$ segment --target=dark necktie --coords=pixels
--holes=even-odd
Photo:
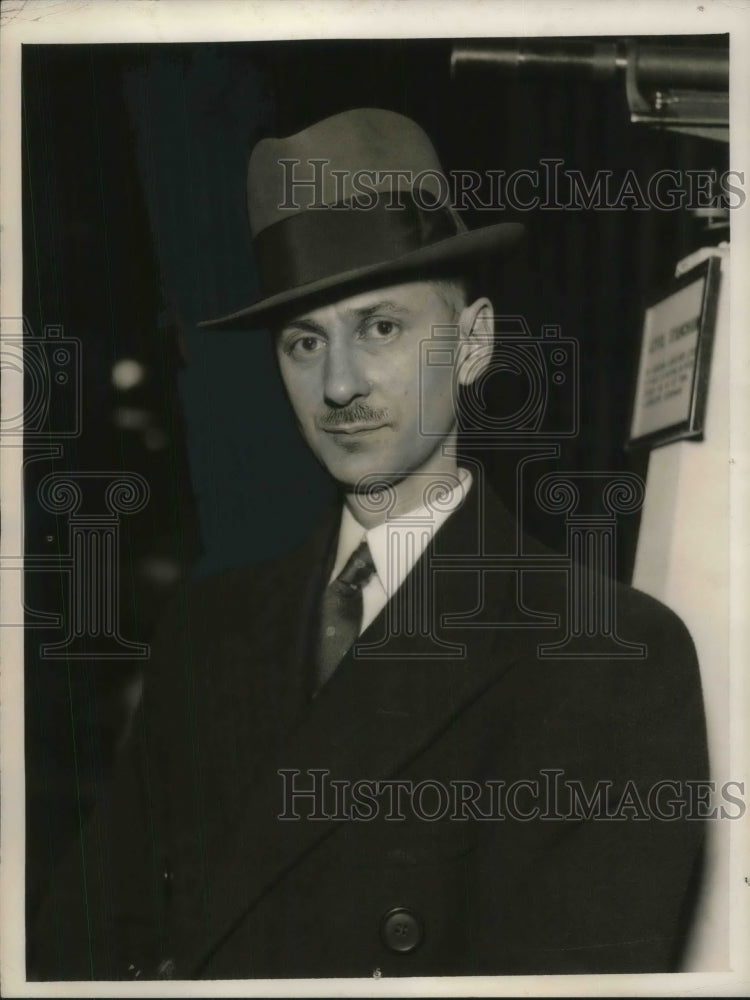
[[[330,678],[337,666],[358,636],[361,624],[363,606],[362,589],[375,570],[368,544],[364,539],[350,557],[339,575],[326,587],[321,600],[320,627],[317,649],[317,688],[321,687]]]

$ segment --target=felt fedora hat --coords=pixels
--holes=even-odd
[[[215,328],[261,327],[275,315],[335,291],[352,289],[363,283],[414,279],[455,267],[458,272],[477,259],[486,259],[508,251],[523,235],[523,227],[516,223],[502,223],[469,231],[450,202],[450,188],[430,139],[416,123],[399,113],[365,107],[340,113],[287,138],[268,138],[258,142],[249,160],[247,187],[248,207],[256,270],[262,297],[251,305],[198,325]]]

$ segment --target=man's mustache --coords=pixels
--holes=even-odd
[[[328,409],[318,417],[318,425],[323,429],[351,424],[363,425],[372,424],[380,424],[387,418],[388,412],[386,408],[375,409],[363,403],[356,404],[338,409]]]

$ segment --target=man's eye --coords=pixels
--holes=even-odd
[[[365,335],[375,340],[382,339],[386,339],[394,335],[399,329],[398,324],[391,320],[385,319],[377,319],[370,322],[365,329]]]
[[[292,340],[285,346],[285,352],[298,360],[305,360],[315,356],[324,346],[324,342],[322,338],[311,335],[305,335]]]

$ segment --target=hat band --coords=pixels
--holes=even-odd
[[[260,282],[264,296],[270,296],[352,270],[388,262],[464,231],[462,224],[447,205],[425,210],[409,198],[404,201],[402,208],[394,208],[390,195],[382,197],[373,208],[356,208],[346,204],[302,211],[268,227],[255,236],[254,245]]]

